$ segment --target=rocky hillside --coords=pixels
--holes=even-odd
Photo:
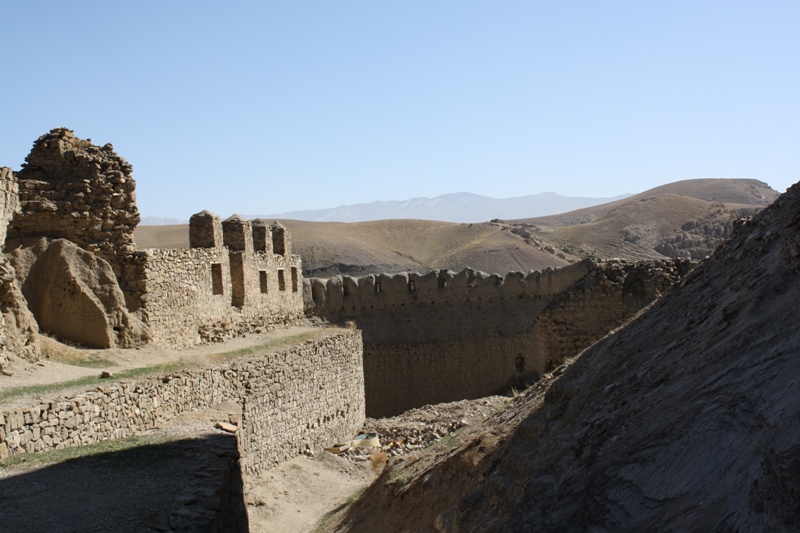
[[[761,181],[746,179],[702,179],[682,181],[658,187],[623,200],[559,215],[506,222],[512,231],[533,236],[547,242],[571,260],[586,257],[640,259],[671,257],[699,260],[709,255],[730,235],[735,221],[754,214],[777,198],[778,194]]]
[[[636,319],[587,350],[555,380],[546,375],[543,383],[479,426],[440,443],[422,457],[395,461],[332,530],[345,531],[797,531],[800,526],[800,357],[800,329],[795,314],[800,291],[800,183],[742,227],[679,286]]]

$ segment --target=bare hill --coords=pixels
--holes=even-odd
[[[741,204],[721,204],[685,196],[662,194],[623,204],[586,223],[564,226],[527,226],[528,230],[571,256],[588,257],[638,259],[676,258],[681,257],[699,260],[710,254],[722,242],[730,236],[735,220],[755,214],[761,207]]]
[[[800,423],[800,357],[800,327],[795,316],[800,287],[800,183],[738,231],[680,285],[628,325],[589,348],[544,392],[536,387],[479,427],[433,447],[426,456],[393,463],[349,511],[336,531],[797,531],[800,526]]]
[[[542,217],[511,220],[505,221],[511,224],[541,225],[550,227],[575,225],[589,222],[626,204],[661,195],[685,196],[713,203],[736,204],[765,207],[771,203],[779,196],[778,192],[770,188],[766,183],[752,179],[694,179],[679,181],[663,185],[620,200],[556,215]]]
[[[393,220],[353,223],[327,223],[281,220],[291,233],[294,251],[302,256],[305,275],[326,276],[342,273],[356,275],[377,272],[421,271],[444,268],[459,271],[466,267],[490,272],[527,271],[567,265],[567,261],[556,256],[554,251],[538,241],[524,238],[499,225],[490,223],[462,224],[435,221]],[[188,247],[188,225],[172,226],[142,226],[136,229],[135,238],[139,249],[152,248]]]
[[[776,198],[779,194],[760,181],[744,179],[701,179],[681,181],[655,188],[623,200],[559,215],[507,222],[513,231],[529,233],[561,250],[566,257],[572,260],[585,257],[637,259],[651,259],[663,257],[701,259],[707,256],[730,235],[735,220],[754,214]]]
[[[655,188],[626,199],[560,215],[518,221],[464,224],[425,220],[390,220],[350,223],[281,220],[291,231],[295,250],[303,259],[304,275],[325,277],[340,274],[358,275],[448,268],[457,272],[466,267],[503,275],[510,271],[527,271],[562,266],[585,257],[635,259],[670,258],[700,259],[708,255],[730,234],[735,219],[753,214],[778,195],[765,184],[755,180],[702,179],[682,181]],[[134,235],[139,248],[179,248],[189,246],[187,225],[139,226]]]

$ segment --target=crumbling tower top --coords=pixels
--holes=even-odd
[[[189,223],[189,232],[190,248],[217,248],[223,246],[223,234],[221,220],[219,216],[209,211],[205,210],[191,216]]]
[[[96,146],[89,140],[78,139],[70,129],[56,128],[37,139],[21,170],[17,173],[21,211],[9,225],[8,239],[31,237],[65,238],[107,260],[113,264],[117,263],[118,256],[135,250],[133,232],[141,217],[136,206],[135,183],[132,177],[132,166],[115,152],[112,145]]]

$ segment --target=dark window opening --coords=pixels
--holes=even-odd
[[[284,269],[278,269],[278,279],[279,291],[285,291],[286,289],[285,280]]]
[[[212,283],[212,295],[222,295],[224,292],[223,280],[222,271],[222,265],[219,263],[214,263],[211,265]]]
[[[285,232],[283,228],[273,227],[272,231],[273,247],[273,253],[279,255],[285,255],[286,253]]]
[[[268,293],[268,270],[259,270],[260,291],[263,295]]]
[[[292,292],[298,292],[298,275],[297,268],[295,267],[291,267],[291,276],[292,288]]]

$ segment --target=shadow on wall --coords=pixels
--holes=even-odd
[[[9,532],[37,531],[60,532],[112,531],[117,532],[166,531],[172,529],[215,532],[247,532],[249,527],[235,436],[222,434],[209,434],[202,437],[142,446],[73,459],[0,479],[0,529]]]

